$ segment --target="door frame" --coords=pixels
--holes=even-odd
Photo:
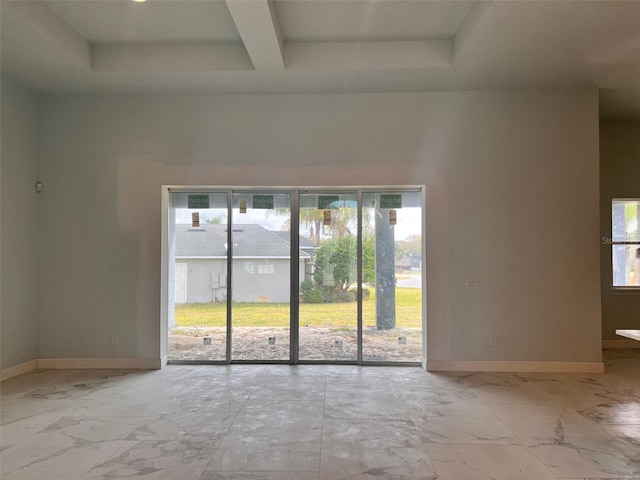
[[[426,185],[346,186],[276,187],[270,186],[161,185],[161,235],[160,350],[162,367],[168,363],[177,364],[221,364],[242,363],[265,364],[279,363],[295,365],[300,364],[346,364],[392,366],[424,366],[426,361],[427,335],[427,325],[426,238]],[[419,192],[421,197],[422,219],[421,223],[423,268],[421,278],[422,303],[421,307],[422,319],[422,362],[381,362],[364,361],[362,357],[362,306],[363,296],[361,287],[357,289],[357,362],[347,361],[299,360],[299,199],[301,194],[340,194],[355,193],[357,197],[357,284],[362,285],[362,236],[363,194],[368,192],[383,193]],[[227,258],[227,335],[226,360],[209,360],[168,361],[168,332],[169,318],[174,314],[175,294],[170,281],[174,273],[175,265],[171,265],[170,252],[174,223],[169,214],[171,193],[212,193],[210,192],[227,193],[227,224],[232,225],[233,193],[260,194],[277,194],[287,193],[291,195],[290,284],[291,289],[290,306],[290,357],[289,361],[253,360],[231,360],[232,323],[232,272],[233,254],[231,238],[232,229],[228,228],[227,242],[230,247]]]

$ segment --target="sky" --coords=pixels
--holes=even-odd
[[[248,224],[259,224],[271,231],[288,230],[288,216],[278,216],[273,211],[254,209],[248,209],[246,214],[239,214],[237,209],[233,209],[233,219],[234,223]],[[395,227],[395,236],[396,240],[403,240],[412,235],[421,235],[421,208],[414,207],[397,209],[397,223]],[[183,224],[187,224],[191,223],[191,216],[192,212],[199,212],[201,224],[205,224],[207,218],[223,217],[223,223],[226,223],[226,209],[188,209],[176,208],[176,223]],[[308,229],[301,225],[301,235],[308,236]]]

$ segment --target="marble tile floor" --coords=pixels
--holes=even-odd
[[[301,365],[169,366],[160,371],[64,370],[34,372],[1,383],[0,476],[3,480],[165,479],[176,480],[401,480],[457,480],[640,479],[640,350],[608,350],[604,352],[606,374],[428,373],[418,368]]]

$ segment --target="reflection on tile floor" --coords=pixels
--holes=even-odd
[[[203,480],[370,480],[601,479],[640,479],[640,350],[605,350],[606,374],[427,373],[419,368],[300,365],[169,366],[160,371],[39,371],[9,380],[1,384],[0,477],[4,480],[158,479]]]

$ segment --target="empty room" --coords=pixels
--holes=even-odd
[[[0,0],[0,161],[0,477],[7,480],[161,479],[200,480],[467,480],[640,479],[640,1],[251,0]]]

